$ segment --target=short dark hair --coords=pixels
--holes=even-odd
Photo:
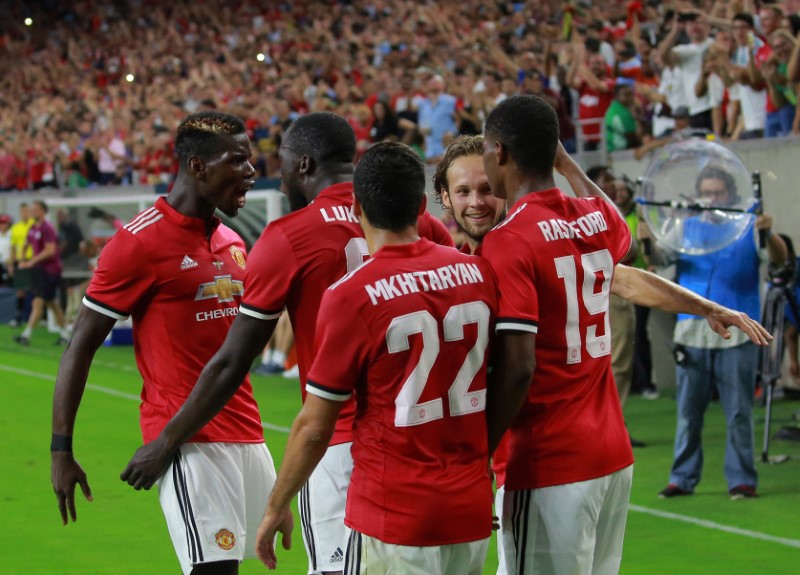
[[[547,102],[536,96],[523,94],[509,97],[493,109],[486,120],[484,133],[503,144],[519,168],[526,172],[547,176],[551,174],[559,140],[559,125],[555,110]]]
[[[438,162],[433,179],[433,193],[435,201],[441,203],[442,193],[443,190],[449,192],[449,188],[447,180],[447,172],[454,162],[459,158],[473,155],[482,156],[483,152],[483,137],[480,135],[461,135],[454,139],[448,146],[442,159]]]
[[[697,178],[695,187],[697,192],[700,193],[700,185],[702,181],[709,179],[718,179],[724,182],[727,191],[733,199],[738,196],[736,181],[734,177],[722,166],[713,164],[707,164],[700,172]]]
[[[45,214],[48,213],[48,206],[45,202],[44,200],[38,199],[37,200],[33,200],[33,204],[39,205]]]
[[[594,165],[589,168],[586,172],[587,177],[596,184],[598,183],[603,175],[607,173],[610,174],[611,172],[609,166],[603,165]]]
[[[750,13],[744,12],[738,12],[733,17],[733,22],[740,21],[746,23],[752,30],[755,26],[754,19]]]
[[[361,158],[355,169],[354,178],[354,194],[370,224],[379,229],[399,232],[416,223],[425,193],[425,175],[424,166],[418,155],[410,146],[397,142],[381,142],[368,149]]]
[[[315,112],[300,117],[292,123],[284,136],[282,145],[290,149],[299,155],[306,155],[314,159],[318,164],[337,163],[352,163],[355,155],[356,147],[355,135],[351,126],[342,116],[329,112]]]
[[[231,136],[246,133],[245,125],[239,117],[232,115],[215,111],[203,111],[189,116],[182,121],[178,128],[175,143],[175,152],[182,161],[186,161],[192,157],[207,159],[221,148],[220,134],[225,134]]]

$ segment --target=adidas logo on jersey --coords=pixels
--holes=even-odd
[[[333,563],[339,563],[343,561],[344,555],[342,550],[339,546],[337,548],[332,556],[331,555],[330,562]]]
[[[199,264],[187,255],[185,255],[181,263],[180,268],[182,270],[193,268],[198,266]]]

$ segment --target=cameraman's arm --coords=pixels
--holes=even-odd
[[[755,227],[759,232],[764,231],[766,234],[766,249],[769,263],[775,265],[781,265],[785,263],[788,257],[788,250],[786,244],[779,234],[773,234],[772,229],[773,217],[768,214],[761,214],[756,218]]]
[[[637,229],[637,238],[643,249],[646,260],[653,266],[660,267],[665,267],[670,265],[675,262],[677,254],[673,251],[660,245],[654,237],[648,225],[644,219],[640,217]],[[645,207],[642,209],[649,209]]]

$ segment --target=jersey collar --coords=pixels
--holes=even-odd
[[[167,202],[165,197],[159,197],[155,204],[155,208],[170,222],[182,228],[200,233],[206,235],[206,222],[202,219],[187,216],[177,211]],[[212,234],[222,222],[218,217],[214,216],[211,230]]]
[[[314,201],[316,201],[322,198],[346,198],[351,201],[353,190],[353,182],[342,182],[340,183],[334,184],[323,189],[317,196]]]
[[[403,244],[385,245],[372,255],[370,259],[401,258],[409,258],[418,256],[427,252],[437,245],[426,238],[421,238],[415,242]]]
[[[558,187],[550,189],[527,193],[514,204],[508,211],[510,215],[524,204],[536,202],[539,203],[548,203],[561,197],[563,193]]]

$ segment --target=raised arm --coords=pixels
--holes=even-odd
[[[240,313],[234,321],[221,347],[202,371],[194,388],[182,407],[162,431],[158,438],[138,449],[121,475],[121,479],[137,489],[149,489],[166,470],[179,447],[193,436],[223,408],[243,382],[255,358],[260,354],[272,335],[278,319],[262,320]]]

